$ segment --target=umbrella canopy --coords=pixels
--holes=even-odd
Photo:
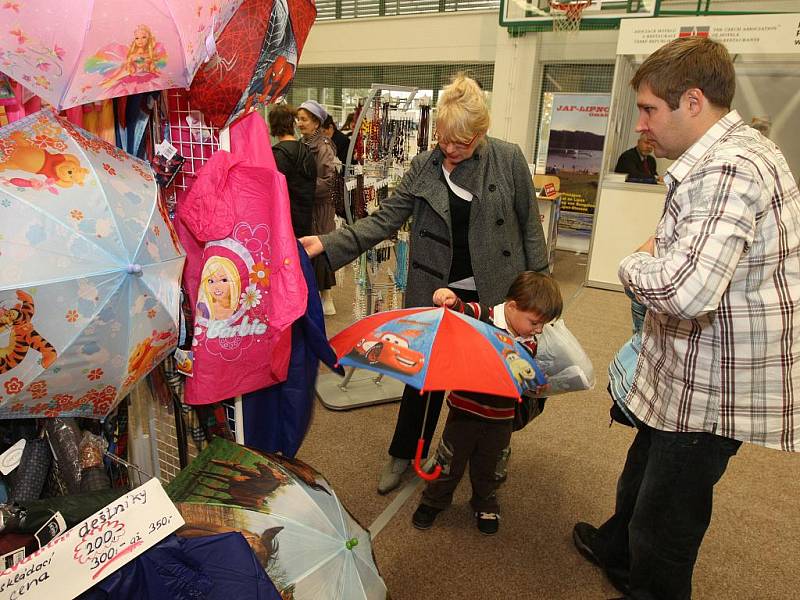
[[[130,2],[122,0],[72,0],[66,3],[49,0],[23,0],[3,3],[0,9],[4,26],[0,32],[0,70],[12,77],[59,109],[108,98],[175,87],[188,87],[201,63],[214,53],[214,37],[223,29],[242,0],[150,0],[146,2]]]
[[[45,110],[0,129],[0,356],[0,418],[68,416],[104,417],[132,386],[173,349],[177,340],[180,277],[184,260],[183,251],[157,196],[157,188],[149,165]]]
[[[265,573],[247,542],[238,532],[189,539],[184,539],[172,534],[79,596],[76,600],[185,600],[191,598],[199,600],[228,600],[232,598],[254,600],[282,600],[274,586]]]
[[[191,107],[202,112],[208,122],[218,127],[223,127],[254,106],[277,102],[282,98],[294,76],[304,43],[316,16],[315,4],[309,0],[245,0],[217,41],[217,55],[200,68],[190,90]]]
[[[213,442],[166,488],[187,524],[176,533],[182,536],[198,536],[241,530],[284,599],[302,600],[306,599],[377,600],[386,598],[386,588],[374,562],[369,534],[345,510],[326,480],[309,466],[297,460],[256,451],[216,437]]]
[[[367,317],[348,327],[332,338],[330,343],[339,358],[339,364],[372,370],[392,376],[422,391],[447,390],[460,390],[514,397],[545,383],[545,377],[536,362],[522,346],[503,331],[488,324],[446,308],[409,308],[382,312]]]

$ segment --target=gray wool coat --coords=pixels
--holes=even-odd
[[[523,270],[546,272],[548,268],[545,240],[528,165],[518,145],[487,137],[470,158],[458,164],[450,175],[451,181],[473,193],[468,236],[471,259],[477,291],[481,302],[492,305],[501,302],[514,278]],[[409,268],[405,307],[431,306],[433,293],[437,288],[446,287],[452,259],[451,226],[448,189],[442,173],[443,152],[438,148],[417,155],[394,193],[382,203],[378,211],[343,228],[319,237],[333,270],[342,267],[379,242],[392,236],[409,217],[413,217],[410,247]]]

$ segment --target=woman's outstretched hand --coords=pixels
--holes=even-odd
[[[318,236],[304,236],[299,239],[309,257],[313,258],[321,254],[325,250]]]

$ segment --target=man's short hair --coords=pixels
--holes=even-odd
[[[677,110],[682,95],[689,89],[699,88],[708,100],[717,107],[729,109],[735,92],[735,73],[731,57],[724,45],[708,38],[693,36],[674,39],[649,56],[638,69],[631,81],[634,90],[638,90],[642,84],[646,84],[655,95],[664,100],[672,110]]]

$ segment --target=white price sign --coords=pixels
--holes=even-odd
[[[79,524],[60,535],[35,553],[23,559],[7,570],[0,572],[0,600],[27,600],[75,597],[138,556],[184,524],[182,517],[168,497],[157,479],[152,480],[119,498]]]

